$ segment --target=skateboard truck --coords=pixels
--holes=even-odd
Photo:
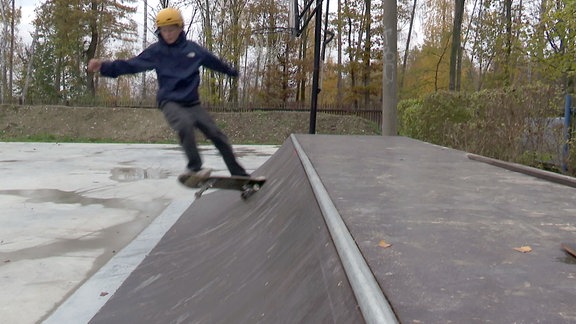
[[[244,201],[261,189],[262,185],[265,181],[265,179],[240,179],[217,177],[210,177],[203,181],[200,181],[195,187],[199,189],[195,193],[195,198],[197,199],[201,197],[206,191],[213,188],[226,189],[235,189],[241,191],[241,197]],[[244,181],[249,180],[249,181],[241,185],[241,187],[237,187],[235,186],[232,188],[226,186],[222,187],[218,185],[222,183],[222,181],[233,181],[235,180],[240,180]]]
[[[215,182],[215,180],[208,179],[207,181],[203,182],[198,191],[195,192],[195,198],[197,199],[201,197],[205,191],[206,191],[212,188]]]
[[[260,184],[256,183],[255,183],[251,185],[249,184],[245,184],[242,188],[241,198],[245,200],[247,199],[256,192],[260,190],[261,186]]]

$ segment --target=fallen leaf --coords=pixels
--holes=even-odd
[[[101,292],[100,295],[102,297],[106,296],[110,293],[106,292]]]
[[[378,245],[379,246],[383,248],[387,248],[393,245],[388,243],[384,240],[381,240]]]
[[[527,253],[532,251],[532,248],[529,246],[520,246],[522,247],[514,248],[514,250],[524,253]]]

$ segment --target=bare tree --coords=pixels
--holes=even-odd
[[[148,2],[149,1],[145,0],[143,1],[144,9],[143,18],[144,22],[143,29],[142,46],[142,50],[146,49],[147,45],[147,41],[148,17],[147,15],[148,11]],[[146,73],[144,72],[141,76],[141,101],[145,100],[146,98]]]
[[[417,0],[413,0],[413,4],[411,13],[407,39],[404,54],[402,65],[401,78],[399,86],[401,90],[402,89],[404,82],[404,78],[406,70],[407,63],[410,47],[411,41],[411,37],[413,29],[415,16],[417,5]]]

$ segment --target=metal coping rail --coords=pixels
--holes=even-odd
[[[495,159],[479,155],[468,153],[467,157],[471,160],[485,163],[515,172],[521,173],[541,179],[559,184],[576,188],[576,178],[556,173],[535,168],[519,164]]]
[[[371,324],[374,323],[398,323],[397,319],[371,271],[332,201],[307,155],[303,150],[293,133],[291,139],[299,156],[312,187],[337,251],[343,264],[345,271],[366,322]]]

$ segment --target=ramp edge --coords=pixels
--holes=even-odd
[[[292,134],[291,139],[301,161],[307,175],[336,248],[364,318],[367,323],[398,323],[397,319],[371,271],[330,197],[313,166],[294,134]]]

